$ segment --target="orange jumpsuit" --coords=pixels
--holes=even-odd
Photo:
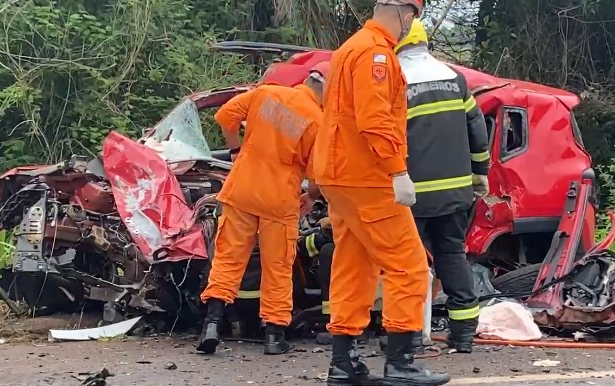
[[[330,294],[331,321],[327,329],[334,335],[360,335],[371,319],[369,312],[375,297],[378,275],[383,271],[383,326],[390,332],[421,331],[423,326],[423,310],[428,287],[428,268],[426,255],[409,208],[395,203],[391,175],[406,170],[407,145],[406,140],[406,84],[402,71],[393,51],[396,41],[382,26],[371,20],[335,52],[331,60],[331,69],[324,98],[324,117],[323,126],[317,136],[313,157],[314,178],[329,203],[329,211],[336,247],[333,258]]]
[[[322,123],[322,112],[315,94],[309,87],[302,85],[292,88],[274,85],[263,85],[248,92],[235,97],[221,107],[215,116],[216,121],[227,131],[238,131],[242,121],[246,120],[246,128],[240,152],[217,200],[224,204],[215,242],[215,253],[207,287],[200,297],[204,303],[211,297],[230,303],[237,297],[241,281],[257,236],[259,241],[262,268],[260,317],[266,322],[286,327],[290,322],[292,306],[292,268],[296,252],[301,186],[317,133]]]

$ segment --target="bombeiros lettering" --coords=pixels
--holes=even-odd
[[[446,91],[458,93],[460,92],[460,87],[456,82],[446,81],[433,81],[431,82],[427,82],[411,85],[408,86],[407,93],[407,99],[409,99],[425,92],[432,91]]]

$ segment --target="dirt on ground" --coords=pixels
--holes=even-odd
[[[196,354],[194,348],[197,339],[193,336],[171,337],[144,338],[125,338],[119,341],[97,341],[52,343],[43,341],[13,344],[7,342],[0,344],[0,385],[80,385],[88,373],[95,373],[105,368],[115,376],[107,379],[109,385],[310,385],[323,385],[330,355],[330,347],[318,346],[308,341],[300,341],[293,352],[278,357],[264,356],[260,345],[240,342],[224,342],[216,355],[210,356]],[[427,367],[435,371],[448,371],[454,380],[451,384],[510,385],[550,385],[559,383],[574,384],[615,385],[614,373],[615,352],[596,350],[580,351],[478,346],[473,354],[445,354],[439,357],[421,361]],[[373,372],[381,373],[384,360],[375,341],[362,349]],[[536,367],[533,362],[546,359],[559,362],[555,368]]]
[[[195,353],[196,336],[164,336],[146,338],[124,337],[109,340],[78,342],[49,342],[46,337],[49,329],[95,327],[97,316],[79,315],[57,316],[22,319],[0,319],[0,385],[12,386],[17,385],[80,385],[89,373],[94,374],[106,369],[114,376],[107,378],[107,386],[149,385],[323,385],[330,357],[330,346],[316,344],[311,340],[295,341],[295,349],[286,355],[273,357],[263,355],[261,345],[247,342],[222,342],[216,355],[208,356]],[[561,350],[534,348],[518,348],[502,346],[476,346],[473,354],[445,354],[419,362],[433,371],[447,371],[453,378],[453,385],[525,385],[544,386],[563,383],[574,385],[615,385],[615,352],[606,350]],[[381,374],[385,360],[375,339],[360,348],[374,374]],[[549,360],[554,367],[538,367],[534,362]]]

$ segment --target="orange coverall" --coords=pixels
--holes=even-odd
[[[222,128],[231,132],[239,130],[241,121],[246,121],[246,128],[241,150],[217,199],[224,204],[215,242],[215,253],[207,287],[200,297],[204,303],[211,297],[230,303],[237,297],[241,281],[258,234],[261,256],[262,274],[261,281],[260,316],[266,322],[285,327],[290,323],[292,306],[292,268],[296,254],[301,186],[317,133],[322,123],[322,111],[315,94],[308,86],[300,85],[293,88],[274,85],[263,85],[235,97],[221,107],[214,117]]]
[[[406,170],[407,145],[406,140],[406,82],[393,50],[397,40],[375,21],[371,20],[333,54],[330,73],[324,99],[324,117],[323,126],[317,136],[313,157],[314,176],[329,204],[329,211],[336,247],[333,259],[330,292],[331,321],[327,329],[334,335],[359,335],[370,322],[370,309],[374,301],[379,273],[383,271],[383,324],[388,332],[421,331],[423,326],[423,310],[428,287],[428,268],[426,254],[409,208],[395,203],[391,175]]]

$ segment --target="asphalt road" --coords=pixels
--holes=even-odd
[[[84,377],[78,373],[99,372],[104,366],[115,376],[108,379],[109,386],[149,385],[324,385],[323,378],[328,366],[329,349],[300,341],[294,352],[281,357],[265,357],[260,346],[249,343],[224,343],[216,356],[195,355],[193,337],[133,339],[121,342],[89,342],[0,344],[0,385],[79,385]],[[574,385],[615,385],[615,352],[599,350],[580,351],[480,346],[470,355],[445,355],[422,362],[433,371],[448,371],[453,378],[451,385],[503,385],[507,386],[526,385],[542,386],[559,384]],[[374,342],[362,350],[368,357],[368,363],[374,373],[381,373],[384,360]],[[560,361],[557,367],[545,368],[534,366],[536,360]]]

